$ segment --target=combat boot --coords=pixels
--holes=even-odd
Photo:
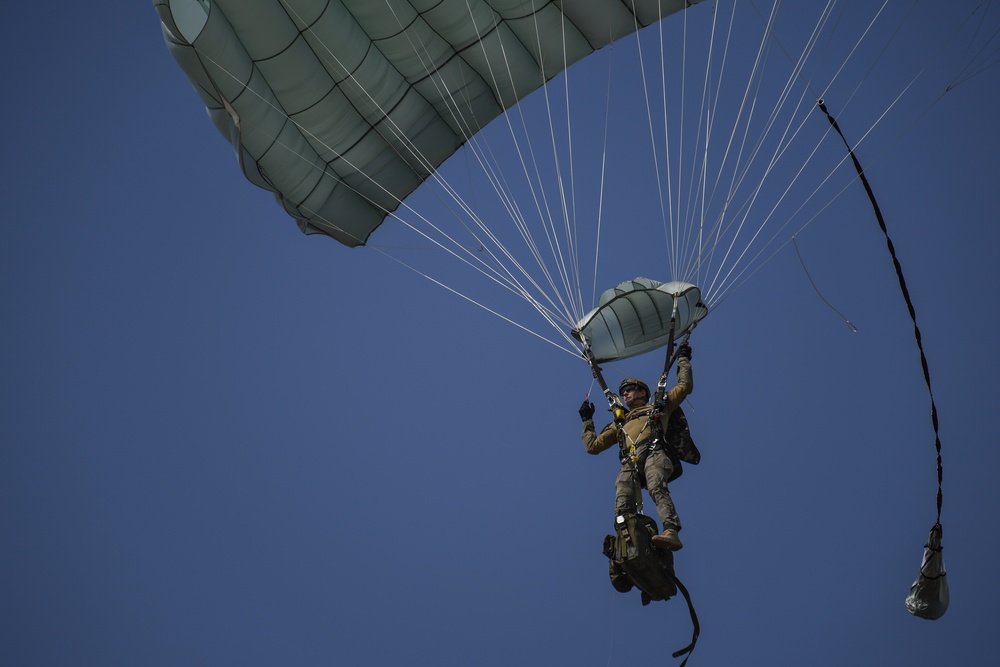
[[[653,546],[671,551],[678,551],[684,547],[680,540],[677,531],[672,528],[666,528],[661,535],[652,536],[651,541]]]

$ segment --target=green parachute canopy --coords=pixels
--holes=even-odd
[[[675,281],[664,283],[640,277],[619,284],[601,294],[598,306],[578,322],[572,334],[590,347],[597,363],[632,357],[661,347],[670,343],[671,319],[676,309],[673,334],[676,339],[684,335],[708,313],[707,307],[702,303],[700,290],[690,283]]]
[[[361,245],[392,211],[449,156],[494,118],[573,63],[620,38],[701,0],[574,0],[568,3],[545,0],[153,0],[169,50],[198,92],[218,130],[232,142],[247,180],[272,192],[305,233],[325,233],[350,246]]]

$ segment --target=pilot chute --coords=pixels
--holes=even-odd
[[[597,363],[632,357],[670,344],[671,336],[678,338],[686,333],[709,312],[702,302],[700,290],[690,283],[675,281],[664,283],[640,277],[619,284],[601,294],[598,306],[577,323],[573,335],[589,346]]]

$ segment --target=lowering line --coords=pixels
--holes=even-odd
[[[937,534],[939,541],[942,530],[941,523],[941,513],[943,497],[942,485],[943,471],[938,417],[933,395],[928,364],[922,342],[922,336],[917,322],[915,309],[908,291],[900,263],[898,259],[883,216],[872,189],[863,169],[850,144],[845,137],[836,120],[828,110],[823,100],[819,99],[818,105],[844,143],[869,199],[880,227],[885,237],[887,248],[891,256],[901,291],[913,323],[914,335],[919,352],[921,364],[930,399],[930,411],[935,440],[937,474],[936,521],[931,530],[932,535]],[[938,542],[938,552],[940,547]]]

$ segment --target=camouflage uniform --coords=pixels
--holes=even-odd
[[[674,470],[674,465],[661,446],[649,452],[653,437],[655,408],[651,405],[634,406],[626,415],[623,429],[626,442],[620,453],[622,467],[616,479],[615,515],[636,511],[637,501],[631,462],[628,457],[628,447],[634,445],[636,449],[636,458],[644,479],[644,485],[655,504],[664,529],[672,528],[679,531],[681,525],[668,490],[667,482]],[[669,414],[674,411],[693,390],[693,383],[690,360],[681,356],[677,361],[677,385],[666,394],[664,401],[665,407],[661,416],[661,422],[665,428]],[[609,424],[597,435],[592,418],[583,422],[582,437],[587,453],[598,454],[619,443],[617,430],[613,424]]]

